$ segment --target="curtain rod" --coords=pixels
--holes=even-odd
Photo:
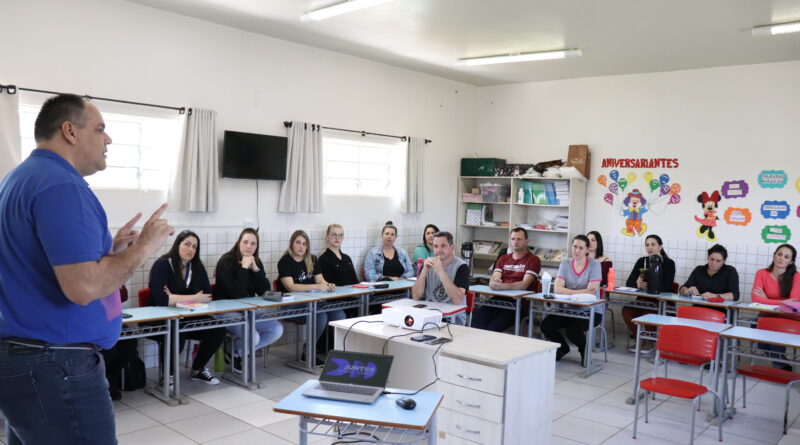
[[[406,136],[400,136],[378,133],[369,132],[362,130],[361,131],[345,129],[330,127],[320,126],[321,128],[331,130],[362,134],[362,136],[371,135],[400,139],[401,141],[405,141],[409,138]],[[292,121],[284,121],[284,125],[287,129],[292,127]],[[433,142],[429,139],[425,139],[424,142],[426,144]]]
[[[99,100],[113,102],[157,108],[176,110],[183,115],[186,111],[186,107],[174,107],[155,104],[146,103],[129,101],[116,99],[90,96],[91,95],[83,95],[81,96],[89,100]],[[15,85],[4,85],[0,84],[0,94],[5,88],[8,94],[15,94],[17,90],[40,93],[58,95],[63,93],[52,91],[18,87]],[[190,113],[191,115],[191,108]]]

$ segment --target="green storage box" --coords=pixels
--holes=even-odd
[[[461,176],[495,176],[495,166],[503,165],[506,163],[506,159],[495,158],[461,158]]]

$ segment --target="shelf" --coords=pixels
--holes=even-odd
[[[514,203],[514,205],[524,206],[535,207],[541,207],[562,208],[568,208],[571,206],[567,205],[560,205],[538,204],[518,203]]]
[[[526,230],[535,232],[552,233],[566,234],[570,232],[567,230],[556,230],[536,229],[526,229]]]
[[[508,205],[511,203],[509,202],[486,202],[480,201],[482,202],[466,201],[460,201],[460,203],[469,204],[489,204],[504,205]]]
[[[490,226],[476,225],[460,224],[460,226],[465,227],[479,228],[490,229],[496,229],[509,230],[509,226]]]
[[[511,176],[460,176],[459,179],[485,179],[508,180],[514,179],[517,180],[544,181],[570,181],[570,178],[555,178],[533,177]]]
[[[561,262],[562,261],[546,260],[540,260],[542,266],[551,267],[559,267]]]

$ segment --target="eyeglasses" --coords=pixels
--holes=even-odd
[[[332,233],[334,234],[329,234],[330,237],[338,239],[342,239],[344,238],[344,234],[338,234]]]

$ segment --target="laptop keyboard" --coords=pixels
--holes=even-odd
[[[325,382],[320,382],[315,389],[321,390],[338,392],[351,394],[364,395],[373,395],[378,388],[374,388],[349,385]]]

